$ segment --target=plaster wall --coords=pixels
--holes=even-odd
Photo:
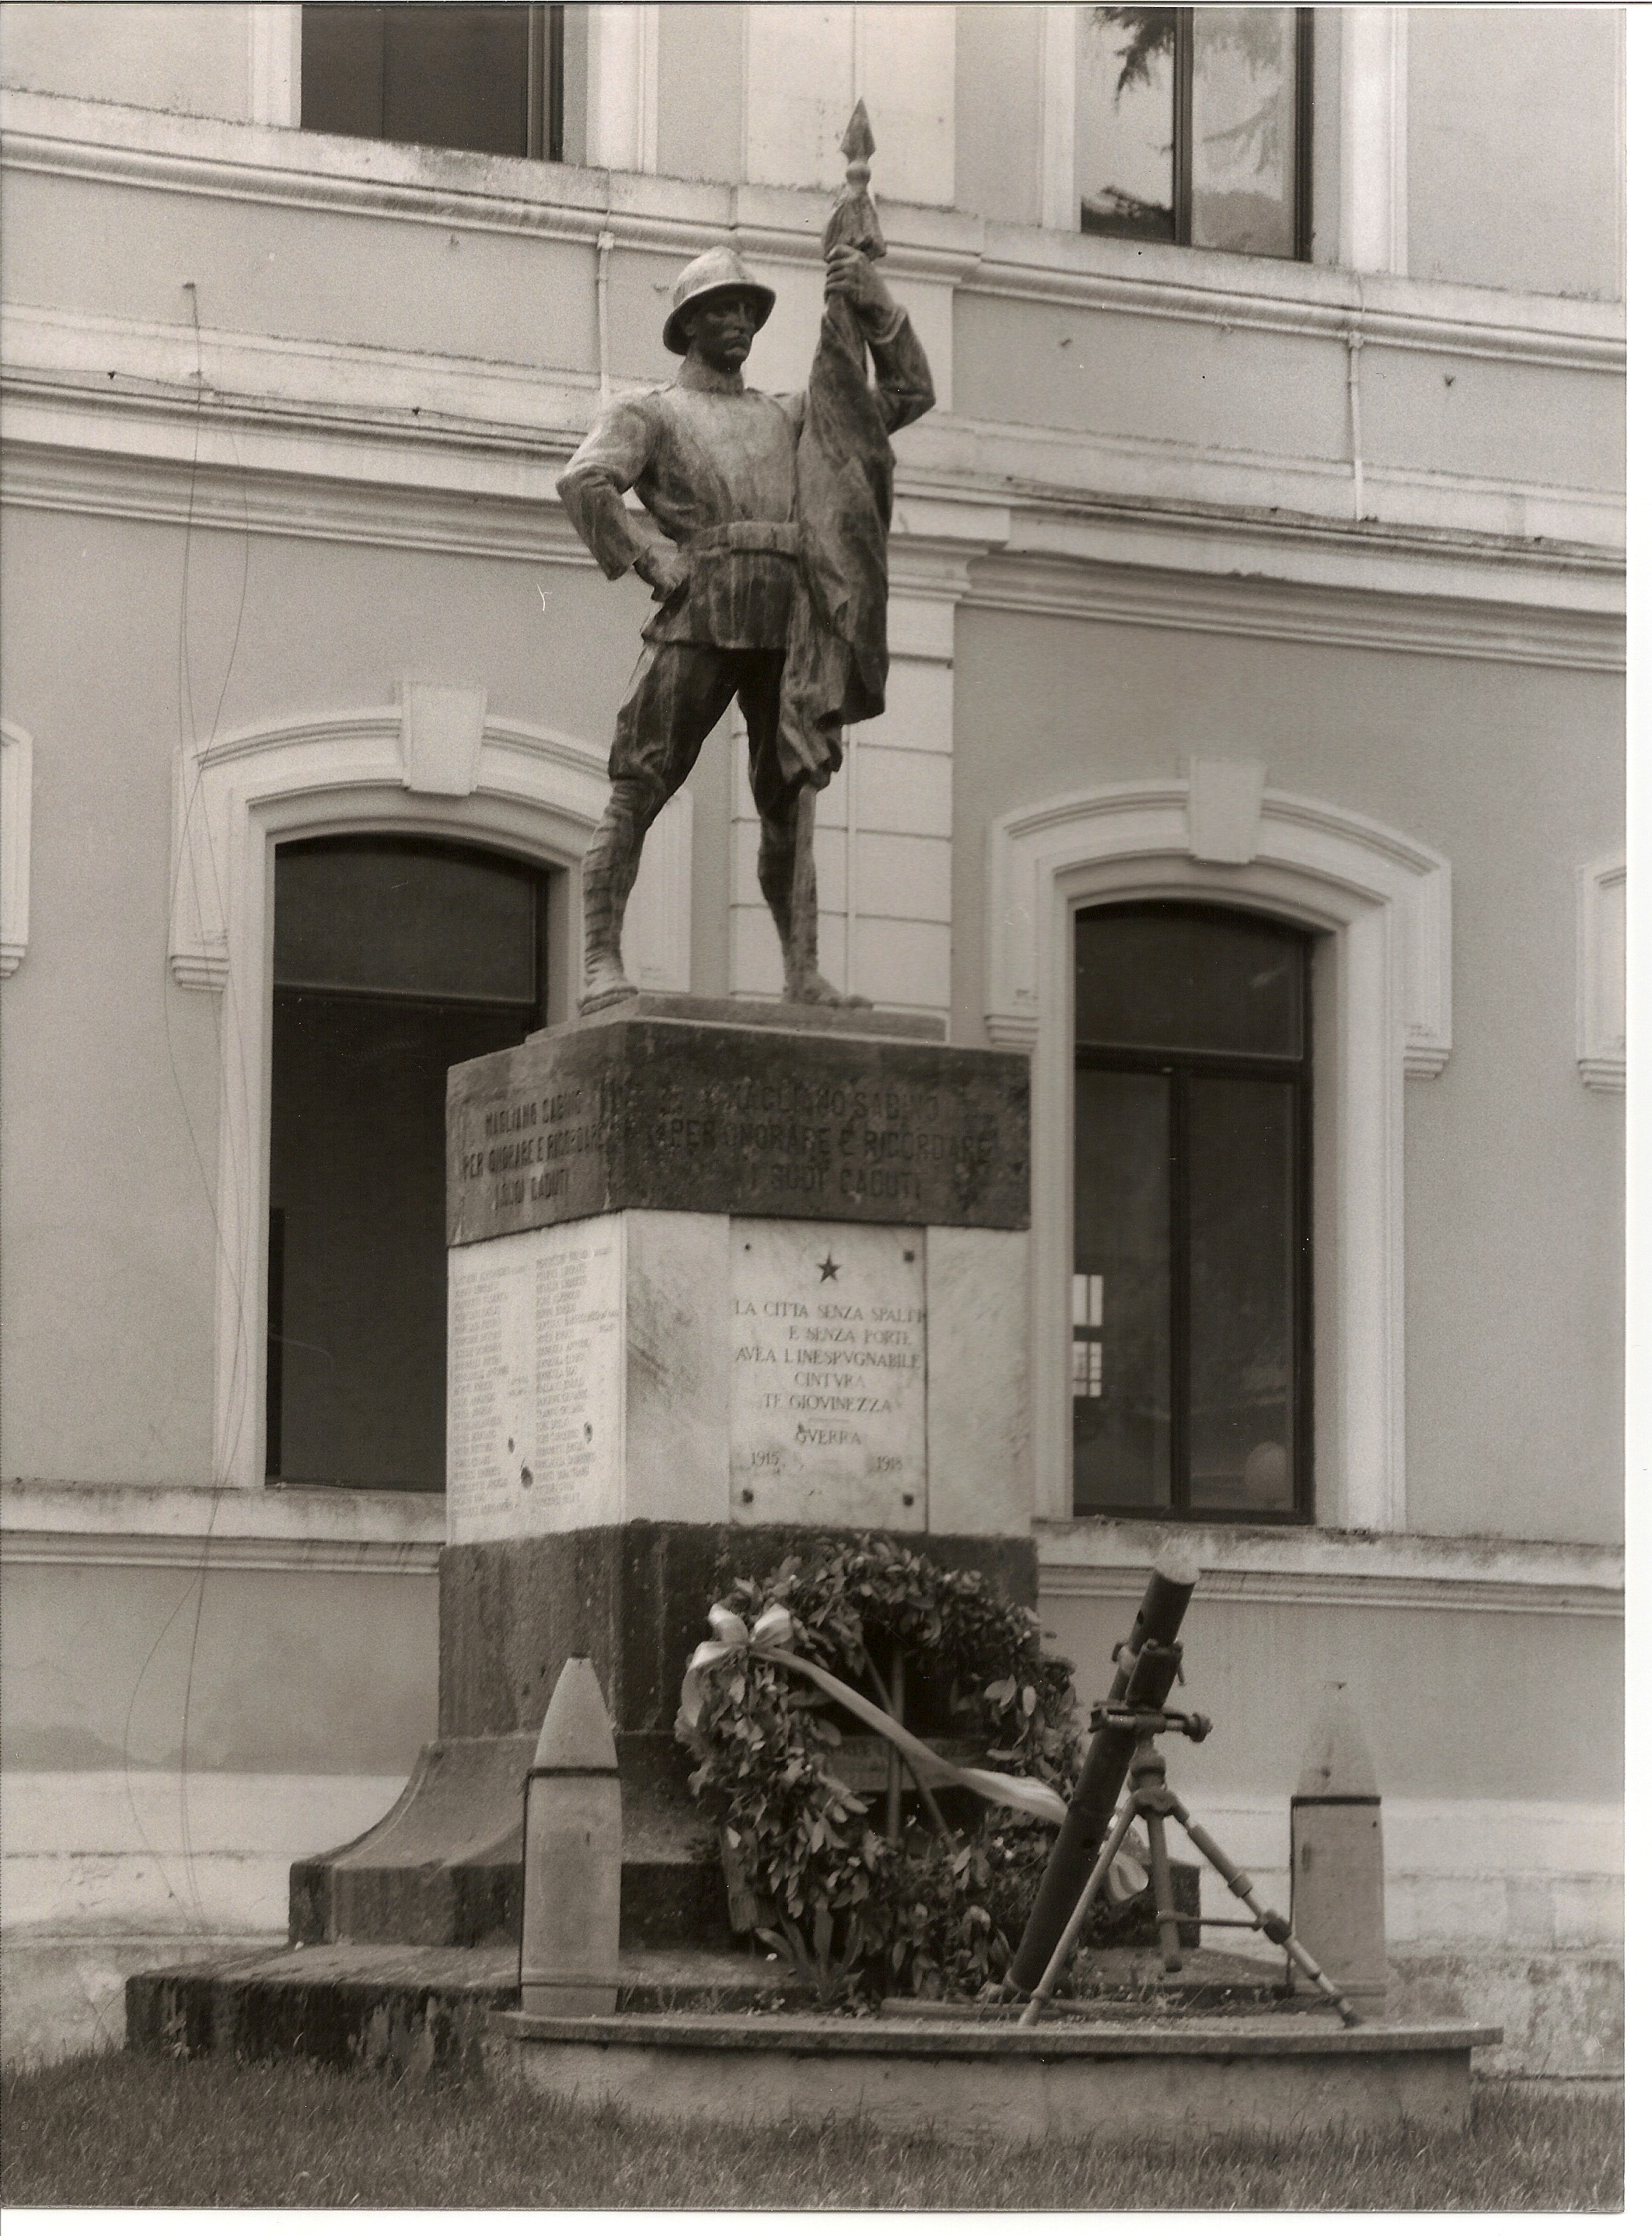
[[[1043,84],[1040,9],[990,3],[958,8],[956,37],[956,198],[958,207],[1000,221],[1030,226],[1038,223],[1040,187],[1039,148],[1043,127]]]
[[[53,0],[10,0],[0,14],[0,82],[37,89],[165,110],[242,121],[251,116],[251,49],[253,7],[242,5],[102,4],[64,6]]]
[[[1331,1682],[1341,1682],[1369,1746],[1383,1799],[1478,1799],[1490,1804],[1559,1798],[1587,1804],[1620,1802],[1622,1790],[1622,1624],[1603,1618],[1383,1606],[1323,1606],[1202,1600],[1196,1595],[1181,1634],[1186,1657],[1186,1705],[1211,1714],[1216,1729],[1200,1751],[1178,1747],[1177,1772],[1196,1818],[1198,1792],[1291,1794]],[[1134,1597],[1043,1592],[1040,1614],[1057,1650],[1075,1660],[1079,1699],[1102,1698],[1112,1680],[1111,1647],[1130,1631]],[[1580,1745],[1576,1706],[1580,1698],[1602,1705]]]
[[[1407,10],[1409,269],[1412,275],[1556,294],[1620,299],[1623,291],[1623,11],[1614,7],[1412,7]]]
[[[1441,1076],[1405,1088],[1406,1528],[1612,1542],[1621,1537],[1622,1102],[1583,1088],[1576,1062],[1576,871],[1621,844],[1621,686],[1604,675],[999,615],[964,607],[958,615],[955,726],[954,1036],[966,1042],[984,1033],[985,845],[991,819],[1014,807],[1112,782],[1183,775],[1193,755],[1261,760],[1271,786],[1376,819],[1441,852],[1453,865],[1454,1049]]]
[[[1104,434],[1116,441],[1196,445],[1207,452],[1313,461],[1350,457],[1346,347],[1337,332],[1300,332],[1134,313],[1129,306],[1046,305],[960,289],[954,307],[955,409],[962,418]],[[1623,392],[1618,378],[1573,365],[1510,363],[1493,357],[1366,345],[1361,352],[1362,446],[1366,464],[1594,490],[1621,490],[1624,470]],[[1244,259],[1211,254],[1201,260],[1205,284],[1243,289],[1254,280]]]
[[[745,9],[713,0],[713,5],[662,6],[659,11],[658,170],[666,176],[732,181],[744,176]]]
[[[213,1566],[209,1546],[206,1564],[193,1568],[109,1562],[6,1562],[0,1575],[6,1671],[3,1744],[8,1772],[93,1774],[112,1770],[405,1777],[421,1745],[436,1733],[437,1588],[434,1573],[352,1575],[309,1568],[279,1570]]]

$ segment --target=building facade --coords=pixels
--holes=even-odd
[[[569,1012],[578,859],[605,797],[608,740],[647,594],[607,584],[562,516],[553,483],[602,399],[669,377],[659,327],[681,264],[721,240],[778,292],[747,377],[800,385],[818,319],[838,137],[858,95],[876,136],[889,280],[923,339],[938,405],[901,435],[885,709],[822,797],[823,963],[878,1003],[1030,1056],[1034,1085],[1024,1480],[1043,1608],[1087,1696],[1170,1522],[1198,1534],[1205,1574],[1188,1631],[1190,1697],[1218,1729],[1188,1769],[1188,1798],[1267,1886],[1282,1887],[1288,1797],[1324,1687],[1355,1703],[1383,1786],[1395,1994],[1503,2022],[1511,2062],[1599,2072],[1621,2056],[1623,24],[1594,8],[1117,10],[1041,5],[3,9],[3,1339],[8,2048],[48,2049],[118,2024],[125,1971],[202,1942],[280,1937],[293,1858],[367,1825],[398,1792],[436,1707],[436,1562],[442,1539],[441,1082],[447,1065]],[[735,718],[649,840],[627,958],[645,988],[769,995],[777,957]]]

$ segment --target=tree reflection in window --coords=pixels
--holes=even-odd
[[[1082,227],[1086,231],[1281,257],[1307,256],[1312,10],[1254,7],[1186,9],[1096,6],[1082,10],[1075,141]]]

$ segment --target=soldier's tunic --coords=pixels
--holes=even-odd
[[[688,580],[658,609],[643,631],[645,648],[618,716],[609,763],[610,779],[641,780],[656,806],[685,782],[705,738],[736,694],[748,727],[754,801],[766,819],[780,809],[787,791],[774,752],[788,629],[797,587],[796,456],[806,397],[774,398],[745,387],[741,380],[688,359],[672,386],[613,402],[580,446],[556,486],[576,529],[610,580],[628,571],[650,543],[624,508],[623,492],[634,489],[662,531],[690,560]],[[890,432],[917,418],[934,402],[927,363],[903,311],[879,332],[863,330],[877,371],[877,407]]]

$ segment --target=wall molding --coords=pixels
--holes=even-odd
[[[289,1483],[241,1488],[16,1478],[0,1487],[0,1532],[7,1542],[30,1536],[63,1539],[158,1539],[217,1543],[233,1539],[385,1547],[442,1545],[445,1541],[444,1501],[438,1495],[396,1490],[361,1490]]]
[[[1348,519],[1345,461],[1211,448],[1194,442],[971,421],[941,412],[902,439],[895,536],[948,549],[969,568],[971,602],[1010,610],[1611,672],[1623,661],[1622,494],[1394,466],[1371,472],[1366,521]],[[4,397],[0,488],[11,505],[561,565],[590,563],[555,499],[554,477],[589,422],[599,389],[591,373],[364,347],[12,305],[0,317]]]
[[[1174,1535],[1200,1564],[1200,1601],[1414,1608],[1441,1613],[1560,1615],[1622,1621],[1626,1602],[1622,1549],[1608,1546],[1486,1538],[1453,1539],[1412,1535],[1372,1536],[1324,1530],[1219,1529],[1175,1526]],[[1143,1587],[1166,1531],[1162,1526],[1081,1519],[1037,1522],[1041,1599],[1133,1596]]]
[[[313,1572],[355,1575],[436,1575],[441,1546],[416,1540],[399,1545],[346,1543],[339,1541],[233,1536],[86,1536],[58,1531],[7,1531],[0,1534],[0,1564],[158,1568],[188,1571],[234,1569],[280,1573]]]
[[[433,1573],[445,1537],[444,1501],[432,1495],[281,1485],[242,1490],[19,1480],[0,1490],[0,1559],[26,1563],[332,1569],[357,1573]],[[1586,1542],[1354,1533],[1320,1529],[1175,1526],[1175,1534],[1201,1566],[1200,1600],[1417,1607],[1440,1612],[1572,1615],[1620,1620],[1624,1613],[1625,1562],[1622,1548]],[[1165,1539],[1164,1525],[1082,1517],[1037,1522],[1041,1597],[1135,1596]]]
[[[452,230],[491,231],[596,243],[608,231],[617,245],[688,254],[733,236],[748,254],[814,267],[831,195],[817,189],[668,180],[633,169],[539,164],[518,158],[474,156],[153,111],[7,88],[0,95],[6,166],[209,197],[398,216]],[[1626,358],[1622,306],[1204,251],[1190,266],[1185,251],[1054,229],[1004,225],[952,209],[881,201],[892,273],[934,278],[977,291],[1217,325],[1346,336],[1404,347],[1621,374]]]
[[[0,980],[14,974],[27,954],[30,931],[33,786],[33,741],[30,732],[0,718]]]
[[[1411,595],[1236,574],[1224,576],[1185,574],[1155,568],[994,555],[974,571],[965,603],[980,608],[1278,641],[1615,674],[1626,667],[1626,629],[1621,616],[1612,615],[1430,594]]]
[[[1043,917],[1058,881],[1102,861],[1195,860],[1189,779],[1120,784],[1043,802],[997,819],[990,836],[991,945],[986,1016],[989,1035],[997,1044],[1033,1047],[1057,990],[1052,983],[1062,966],[1044,946]],[[1445,857],[1385,825],[1326,803],[1264,788],[1251,864],[1298,871],[1371,904],[1396,909],[1396,1016],[1407,1078],[1432,1079],[1442,1072],[1451,1050],[1451,868]]]
[[[1577,872],[1577,1068],[1583,1085],[1595,1090],[1622,1094],[1626,1085],[1627,969],[1626,913],[1627,873],[1625,857],[1620,855],[1596,862]]]
[[[1327,804],[1264,789],[1250,860],[1221,862],[1197,859],[1188,780],[1117,785],[1058,797],[998,819],[990,832],[986,1030],[992,1043],[1032,1053],[1033,1462],[1037,1511],[1056,1516],[1071,1512],[1068,1387],[1072,1156],[1072,917],[1076,908],[1103,900],[1182,897],[1270,911],[1328,935],[1326,966],[1318,977],[1316,1124],[1336,1146],[1315,1227],[1326,1237],[1316,1270],[1316,1484],[1320,1512],[1343,1528],[1392,1532],[1405,1528],[1404,1118],[1405,1079],[1437,1077],[1451,1052],[1451,870],[1444,857],[1404,834]]]

